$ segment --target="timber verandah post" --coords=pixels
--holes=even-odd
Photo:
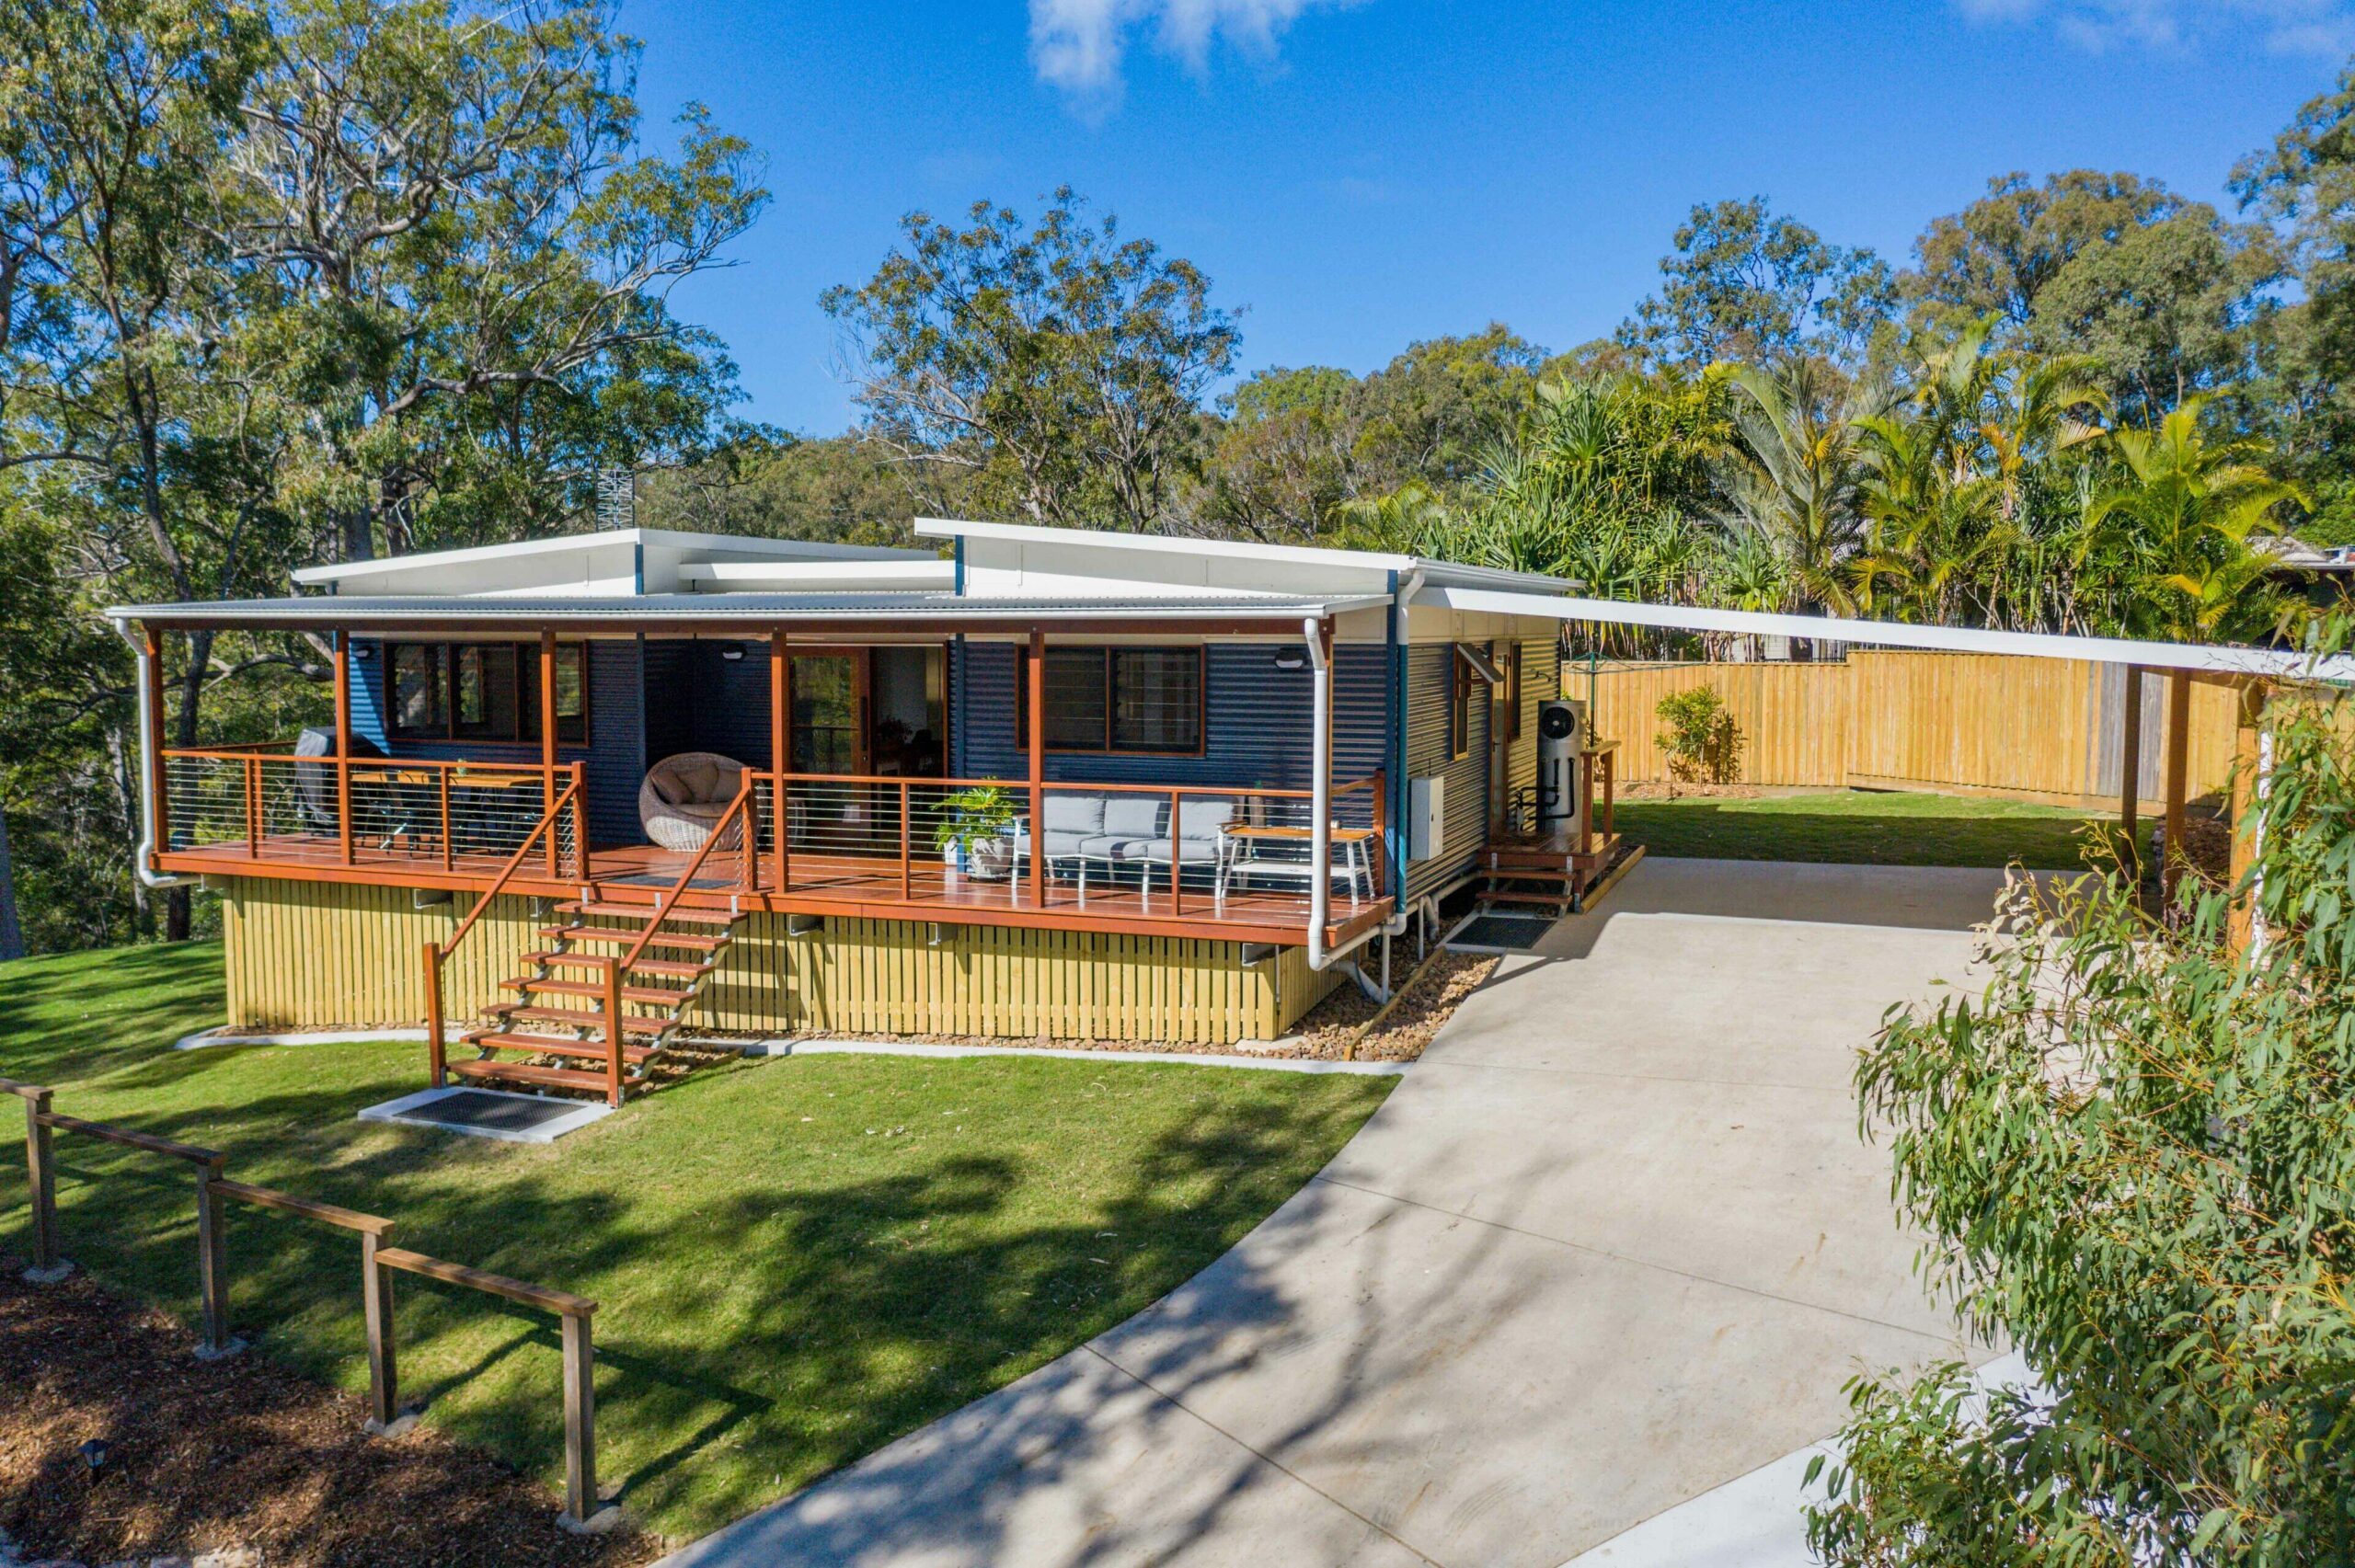
[[[552,629],[543,629],[540,635],[538,681],[541,734],[540,742],[543,780],[543,811],[546,811],[557,800],[557,727],[555,671],[556,638]],[[546,847],[546,876],[553,881],[561,876],[558,835],[551,825]],[[587,871],[584,852],[582,870]]]
[[[339,629],[333,639],[333,660],[336,738],[337,813],[341,863],[348,867],[354,863],[354,833],[351,815],[350,766],[352,749],[350,632]]]
[[[1027,701],[1031,890],[1033,908],[1042,910],[1046,908],[1046,841],[1043,817],[1044,787],[1044,719],[1043,680],[1044,632],[1033,629],[1027,647]]]

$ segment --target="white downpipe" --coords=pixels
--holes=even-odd
[[[134,653],[141,761],[142,838],[133,857],[133,872],[141,884],[152,889],[169,889],[191,886],[199,879],[155,872],[150,864],[158,847],[155,781],[159,772],[155,761],[159,752],[161,715],[155,711],[149,656],[143,638],[136,636],[122,620],[110,623]]]
[[[1411,603],[1425,583],[1428,569],[1418,565],[1398,586],[1394,601],[1394,641],[1401,650],[1411,648]],[[1380,928],[1387,937],[1402,935],[1414,913],[1406,896],[1406,883],[1408,862],[1403,851],[1398,862],[1398,886],[1395,890],[1394,913]],[[1402,731],[1407,722],[1403,703],[1397,719]],[[1402,818],[1397,831],[1405,833],[1403,807],[1396,814]],[[1385,681],[1396,678],[1386,670]],[[1405,784],[1404,778],[1394,783]]]
[[[1331,671],[1317,617],[1304,618],[1303,626],[1313,673],[1312,750],[1312,830],[1308,958],[1312,971],[1322,972],[1338,955],[1327,955],[1324,946],[1330,902],[1331,689]]]

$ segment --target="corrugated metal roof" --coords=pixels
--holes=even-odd
[[[218,624],[245,623],[355,627],[442,623],[478,624],[498,622],[697,622],[743,624],[788,619],[845,622],[1001,621],[1017,624],[1038,619],[1125,621],[1210,618],[1287,621],[1388,603],[1384,597],[1330,598],[1256,595],[1131,598],[970,598],[948,592],[873,592],[824,594],[749,593],[615,596],[315,596],[117,606],[107,611],[113,619]]]
[[[2217,674],[2355,681],[2355,657],[2315,658],[2299,651],[1917,624],[1585,599],[1567,599],[1468,589],[1442,588],[1427,591],[1416,601],[1468,612],[1644,626],[1692,632],[1707,631],[1947,651],[2082,660]]]

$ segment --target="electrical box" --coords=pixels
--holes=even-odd
[[[1445,778],[1439,775],[1410,778],[1408,811],[1409,860],[1418,862],[1429,860],[1440,853],[1445,839]]]

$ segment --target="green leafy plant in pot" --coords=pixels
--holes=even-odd
[[[934,846],[976,879],[994,880],[1009,875],[1013,857],[1013,842],[1004,830],[1017,816],[1012,800],[1001,786],[987,786],[960,790],[942,799],[942,815],[934,830]]]

